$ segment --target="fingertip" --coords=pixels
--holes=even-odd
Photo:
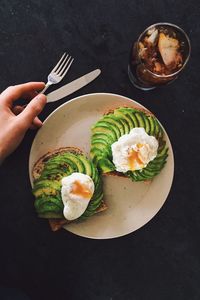
[[[45,86],[45,82],[39,82],[39,83],[42,87],[43,89]]]
[[[43,122],[37,117],[33,120],[33,124],[31,125],[33,125],[33,129],[40,128],[43,124]]]

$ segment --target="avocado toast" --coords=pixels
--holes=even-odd
[[[166,162],[168,154],[168,149],[165,142],[163,129],[155,116],[148,111],[130,107],[119,107],[104,114],[100,120],[99,120],[92,126],[91,145],[90,155],[94,163],[103,175],[112,175],[125,176],[130,178],[134,181],[148,181],[153,179],[156,175],[160,173]],[[116,167],[113,161],[113,145],[123,137],[130,134],[133,129],[141,129],[151,138],[156,139],[158,146],[155,158],[150,161],[143,168],[134,170],[129,170],[126,172],[120,172],[116,171]]]
[[[90,201],[86,209],[80,217],[75,220],[77,221],[84,220],[96,213],[105,210],[107,207],[103,200],[102,181],[97,169],[91,161],[83,155],[82,151],[80,149],[72,147],[67,147],[63,148],[60,148],[46,154],[37,161],[33,168],[32,174],[33,176],[33,193],[35,197],[35,201],[34,203],[36,211],[39,217],[49,219],[50,225],[53,231],[57,230],[71,221],[64,218],[63,212],[64,206],[61,193],[62,183],[62,179],[68,177],[76,172],[90,176],[94,184],[94,192]]]

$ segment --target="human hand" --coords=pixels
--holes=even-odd
[[[16,149],[21,142],[28,128],[36,128],[42,126],[42,122],[38,119],[37,115],[41,112],[46,103],[46,96],[42,94],[37,95],[36,91],[44,89],[45,84],[41,82],[30,82],[28,83],[22,84],[9,87],[0,94],[0,160],[4,159]],[[28,100],[32,99],[25,108],[18,106],[14,106],[14,101],[20,98],[26,99]]]

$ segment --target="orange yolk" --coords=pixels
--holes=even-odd
[[[142,161],[139,157],[139,151],[136,151],[132,149],[129,154],[128,159],[129,164],[130,168],[132,171],[135,170],[136,166],[135,165],[136,162],[139,164],[143,166],[143,162]],[[141,144],[137,144],[137,147],[140,148],[144,145]]]
[[[87,199],[91,197],[92,195],[92,193],[83,185],[78,181],[75,181],[73,184],[72,193],[79,196],[83,196],[82,197]]]

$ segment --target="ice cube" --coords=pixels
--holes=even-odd
[[[139,55],[141,58],[145,58],[145,56],[147,48],[145,48],[144,44],[141,42],[139,42]]]
[[[154,28],[153,32],[152,30],[151,33],[148,38],[145,39],[147,43],[149,43],[153,45],[154,45],[157,39],[158,35],[158,30]]]
[[[149,36],[154,32],[156,28],[154,27],[150,28],[147,32],[148,37]]]
[[[160,63],[156,61],[154,65],[154,72],[159,73],[162,71],[162,67]]]
[[[178,50],[180,46],[179,41],[176,39],[168,36],[161,32],[159,35],[158,46],[159,51],[164,63],[168,68],[172,68],[173,69],[177,67],[178,65],[178,64],[182,63],[182,57]]]

